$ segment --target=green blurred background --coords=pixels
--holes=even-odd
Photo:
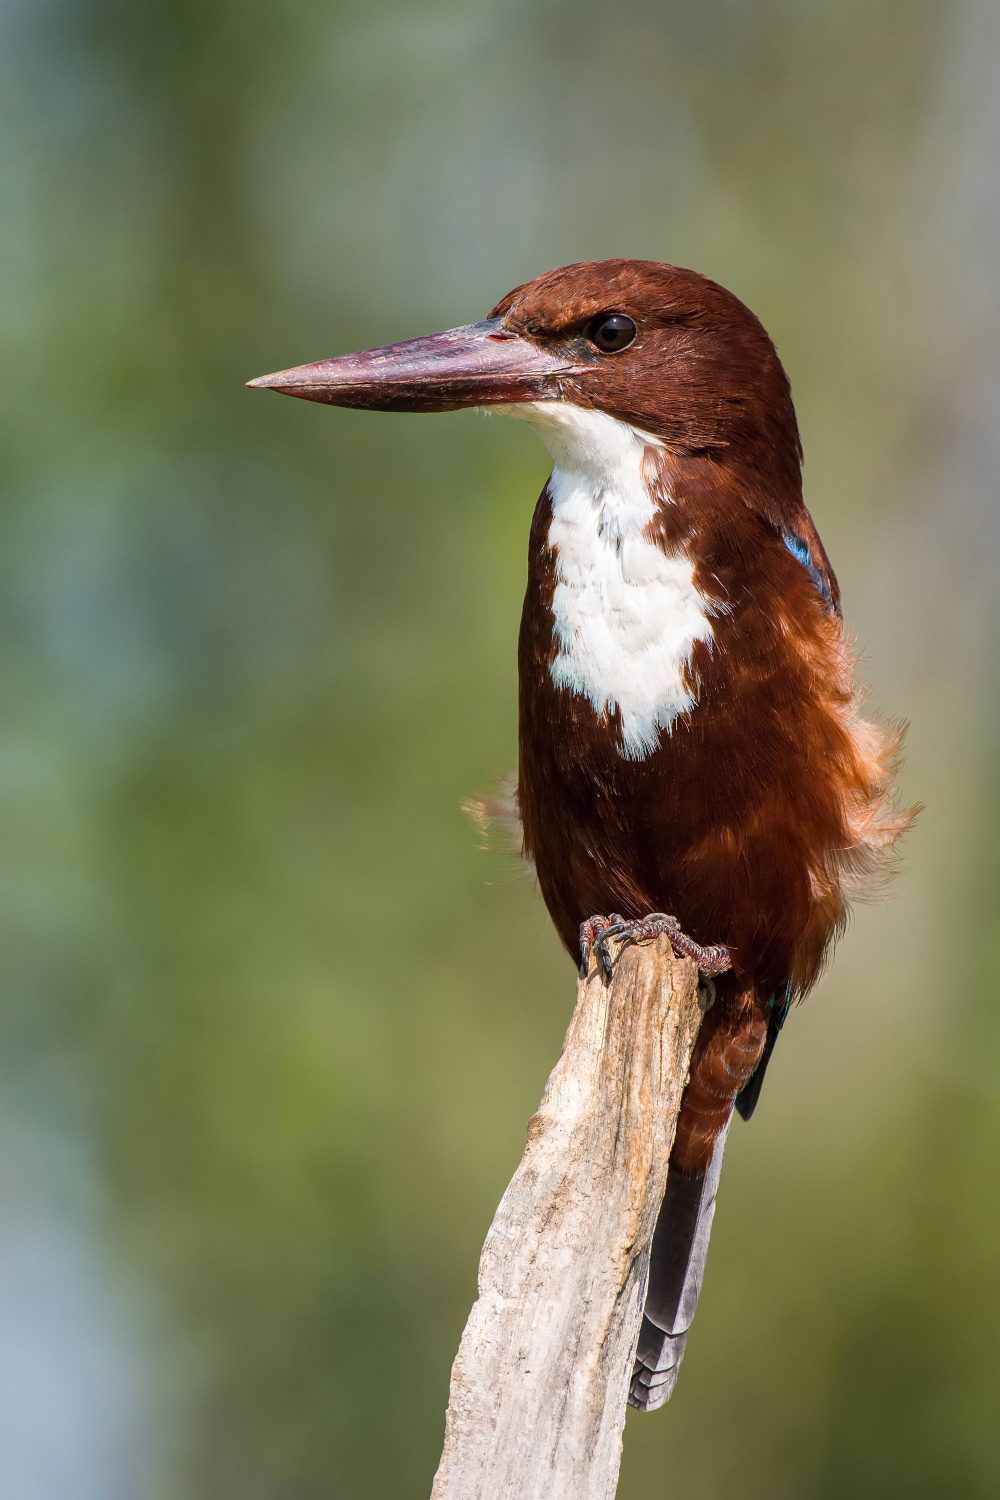
[[[894,901],[860,909],[832,972],[786,1032],[753,1126],[733,1131],[702,1306],[675,1399],[663,1413],[628,1418],[621,1497],[972,1497],[1000,1495],[1000,1021],[994,953],[1000,883],[997,682],[1000,387],[1000,11],[993,0],[367,0],[3,0],[0,4],[0,443],[0,1495],[5,1500],[290,1500],[426,1496],[440,1449],[450,1364],[474,1293],[478,1251],[568,1022],[574,983],[528,873],[503,848],[482,850],[459,805],[515,762],[515,652],[529,516],[548,467],[530,432],[468,412],[429,418],[339,412],[242,388],[262,372],[479,318],[514,284],[572,259],[633,254],[701,268],[747,300],[772,332],[792,379],[805,443],[807,496],[837,569],[877,706],[912,721],[904,791],[926,803]]]

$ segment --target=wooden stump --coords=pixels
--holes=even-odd
[[[695,964],[675,957],[665,935],[648,945],[623,947],[607,985],[593,959],[587,980],[579,980],[576,1005],[559,1061],[551,1073],[538,1111],[529,1124],[525,1154],[498,1207],[484,1246],[479,1269],[479,1295],[468,1320],[452,1372],[443,1454],[434,1481],[431,1500],[607,1500],[616,1492],[629,1381],[644,1301],[650,1243],[661,1203],[679,1106],[702,1014]]]

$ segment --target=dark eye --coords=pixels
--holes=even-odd
[[[630,318],[622,314],[613,313],[600,315],[593,319],[587,330],[587,337],[599,349],[604,352],[617,352],[629,346],[635,339],[637,332],[636,326]]]

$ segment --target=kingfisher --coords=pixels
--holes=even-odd
[[[788,377],[761,322],[735,295],[700,273],[652,261],[614,259],[559,267],[513,290],[480,322],[267,375],[249,384],[336,406],[407,412],[483,408],[522,419],[536,430],[554,462],[531,521],[526,591],[519,635],[519,756],[516,801],[526,855],[561,941],[586,970],[594,952],[607,975],[621,945],[668,933],[674,949],[698,962],[707,1001],[678,1118],[664,1197],[650,1251],[647,1289],[629,1396],[633,1407],[654,1410],[672,1393],[701,1287],[725,1142],[733,1112],[749,1119],[790,1006],[809,991],[846,922],[850,897],[888,868],[894,846],[919,809],[900,809],[896,787],[903,727],[864,719],[836,578],[802,494],[802,451]]]

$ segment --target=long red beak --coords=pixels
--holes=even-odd
[[[559,398],[559,378],[583,368],[565,352],[553,351],[502,328],[501,319],[490,319],[443,332],[294,368],[252,380],[248,386],[267,388],[306,399],[347,407],[396,411],[445,411],[464,407]]]

